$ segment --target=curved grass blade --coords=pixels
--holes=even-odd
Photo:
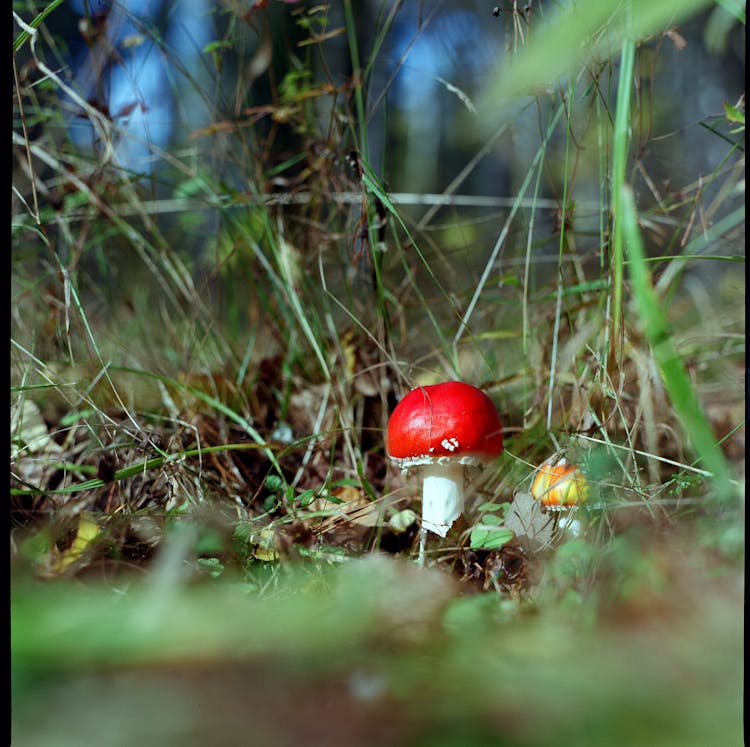
[[[629,259],[628,269],[641,324],[649,343],[662,380],[678,417],[704,467],[711,472],[715,483],[715,494],[721,500],[735,500],[739,498],[739,491],[733,483],[727,461],[720,448],[671,336],[667,321],[653,286],[642,243],[633,194],[629,187],[622,185],[620,195],[621,219]]]

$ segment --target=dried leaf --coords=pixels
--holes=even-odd
[[[22,450],[30,454],[42,452],[58,452],[62,449],[52,438],[39,408],[32,400],[24,399],[21,403],[13,406],[11,410],[11,458],[15,458]]]
[[[258,543],[253,552],[253,557],[264,562],[273,562],[278,560],[280,555],[276,547],[277,543],[274,531],[270,528],[266,528],[253,537],[253,540]]]
[[[687,42],[682,35],[678,32],[676,28],[670,28],[664,33],[673,43],[677,51],[682,51],[687,44]]]
[[[385,506],[383,502],[370,501],[360,489],[347,485],[332,490],[329,495],[335,500],[330,500],[326,498],[318,498],[310,504],[310,508],[315,511],[331,511],[331,516],[324,518],[319,529],[324,534],[343,521],[370,527],[375,526],[380,522]]]
[[[540,504],[527,492],[520,492],[516,495],[505,520],[503,526],[513,532],[519,540],[520,544],[526,549],[533,552],[540,550],[551,543],[554,533],[554,521],[553,517],[542,512]]]
[[[79,516],[78,526],[75,537],[70,547],[58,555],[52,562],[52,570],[56,573],[62,573],[68,569],[71,565],[83,558],[92,545],[99,536],[101,532],[100,527],[91,517],[84,513]]]

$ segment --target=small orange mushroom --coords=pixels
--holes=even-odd
[[[586,502],[589,495],[589,485],[581,470],[576,466],[569,463],[565,457],[552,457],[544,462],[538,469],[532,483],[530,491],[532,497],[550,510],[559,511]]]

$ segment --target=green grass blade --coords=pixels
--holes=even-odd
[[[653,286],[642,243],[633,194],[629,187],[623,185],[620,197],[621,219],[629,257],[628,270],[641,324],[650,345],[664,385],[677,415],[704,467],[711,472],[715,481],[715,493],[721,500],[730,500],[738,498],[738,492],[731,479],[729,467],[699,401],[698,397],[672,339],[667,321]]]
[[[48,15],[64,2],[64,0],[53,0],[50,4],[35,17],[28,25],[32,30],[38,28],[44,21]],[[14,55],[21,47],[31,36],[31,32],[25,29],[15,38],[13,45],[13,49]]]
[[[724,8],[729,13],[733,15],[739,21],[744,25],[746,22],[746,11],[741,0],[716,0],[716,3]]]
[[[482,124],[488,129],[497,127],[497,122],[506,110],[508,100],[553,86],[563,77],[575,73],[587,59],[606,58],[627,39],[641,39],[649,35],[661,32],[712,4],[711,0],[629,0],[581,0],[536,17],[528,41],[512,58],[512,64],[505,65],[501,74],[492,82],[479,106],[482,117]]]
[[[622,189],[626,183],[627,157],[630,138],[630,102],[635,60],[635,43],[630,39],[624,42],[622,49],[613,141],[612,182],[612,210],[614,217],[611,264],[612,282],[612,308],[610,346],[610,360],[617,360],[617,351],[621,348],[622,332],[622,300],[623,292],[624,242],[621,221],[621,202]]]
[[[345,0],[344,5],[345,21],[353,71],[354,93],[355,102],[359,132],[359,149],[361,157],[369,163],[369,154],[364,99],[362,90],[363,80],[363,74],[360,63],[359,52],[356,37],[356,27],[352,11],[351,0]]]

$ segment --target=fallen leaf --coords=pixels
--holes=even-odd
[[[50,434],[45,421],[38,406],[31,399],[24,399],[18,404],[13,405],[11,409],[11,459],[15,458],[22,450],[32,454],[42,452],[48,453],[61,451],[61,447],[54,440]]]
[[[257,544],[253,552],[253,557],[264,562],[273,562],[278,560],[280,555],[276,547],[276,537],[272,529],[266,528],[259,532],[253,539]]]
[[[52,569],[55,573],[63,573],[73,564],[83,558],[91,546],[100,535],[101,530],[97,523],[85,513],[80,513],[75,539],[68,549],[57,555],[53,560],[51,565]]]
[[[382,501],[372,501],[358,488],[349,485],[336,488],[328,493],[332,499],[321,497],[316,499],[310,504],[309,508],[316,512],[321,511],[330,512],[330,516],[323,517],[319,529],[320,533],[326,533],[343,521],[369,527],[376,526],[381,520],[385,505]]]
[[[513,532],[524,549],[533,552],[543,549],[551,543],[554,535],[554,518],[550,515],[543,513],[540,504],[527,492],[517,492],[503,523],[503,527]]]

